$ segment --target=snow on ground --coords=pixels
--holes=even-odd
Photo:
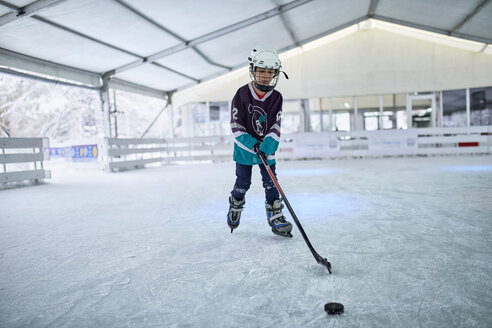
[[[54,166],[52,180],[37,186],[0,190],[0,327],[492,327],[492,156],[462,157],[449,157],[283,162],[278,164],[279,181],[316,250],[332,263],[333,275],[316,263],[296,228],[292,240],[273,235],[266,223],[259,172],[255,170],[240,227],[232,234],[226,224],[227,198],[234,181],[234,163],[177,165],[111,174],[77,165],[64,169]],[[346,306],[344,315],[330,317],[323,310],[326,302],[341,302]]]

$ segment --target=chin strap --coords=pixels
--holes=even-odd
[[[268,86],[262,85],[254,81],[254,84],[257,89],[263,92],[268,92],[274,89],[276,85],[276,84],[273,86]],[[289,79],[288,75],[283,71],[278,71],[283,73],[285,78],[288,79]]]
[[[276,85],[276,82],[274,86],[270,86],[260,85],[260,84],[256,82],[256,79],[252,77],[255,87],[259,90],[263,92],[268,92],[274,89]],[[289,79],[288,75],[283,71],[280,71],[280,69],[278,74],[283,73],[285,78],[288,79]],[[251,70],[250,72],[250,76],[251,76]],[[254,75],[254,74],[252,75],[253,77]]]
[[[255,80],[254,84],[257,89],[263,92],[268,92],[274,89],[274,86],[266,86],[258,84]]]

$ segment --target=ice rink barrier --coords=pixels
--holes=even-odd
[[[418,128],[399,130],[316,132],[288,134],[283,134],[280,139],[280,144],[276,154],[276,158],[286,160],[375,157],[390,156],[418,156],[441,155],[476,154],[490,154],[492,143],[492,125],[466,128]],[[214,137],[177,138],[169,139],[127,139],[105,138],[104,153],[105,168],[109,171],[122,170],[143,167],[148,164],[155,163],[187,162],[200,161],[223,161],[232,160],[232,156],[234,140],[233,136],[218,136]]]
[[[43,153],[43,148],[49,147],[49,138],[0,138],[0,163],[2,170],[0,174],[0,183],[5,184],[15,182],[27,181],[38,182],[41,180],[51,178],[51,171],[44,169],[43,162],[50,159],[49,154]]]

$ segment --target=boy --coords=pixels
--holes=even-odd
[[[287,237],[292,237],[291,233],[292,227],[291,223],[286,220],[282,213],[283,205],[279,197],[279,193],[258,156],[264,156],[275,175],[275,152],[279,146],[282,103],[283,99],[281,94],[274,89],[281,71],[281,63],[275,49],[260,47],[255,47],[248,58],[250,64],[249,71],[252,81],[239,89],[233,99],[231,109],[231,128],[235,138],[233,159],[236,163],[236,181],[229,200],[230,205],[227,217],[227,222],[232,232],[239,226],[241,213],[245,202],[245,195],[251,184],[252,166],[259,164],[266,200],[265,204],[268,223],[275,234]]]

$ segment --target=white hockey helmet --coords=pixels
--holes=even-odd
[[[249,57],[248,58],[250,66],[266,68],[272,69],[279,70],[281,66],[281,62],[279,58],[276,50],[272,48],[262,47],[259,46],[252,49]]]
[[[281,62],[275,49],[271,48],[258,46],[258,47],[253,48],[248,58],[249,64],[249,70],[250,76],[254,83],[256,88],[262,91],[266,92],[270,91],[274,89],[277,83],[281,67]],[[268,85],[263,85],[258,83],[256,77],[256,67],[271,69],[275,70],[274,76]]]

